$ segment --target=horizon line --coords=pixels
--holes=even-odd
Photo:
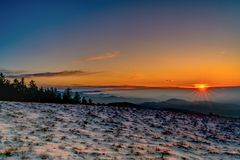
[[[64,86],[54,85],[54,87],[58,88],[106,88],[104,89],[111,88],[120,88],[128,90],[135,89],[196,89],[196,87],[192,86],[193,87],[183,86],[143,86],[127,85],[74,85]],[[206,88],[208,89],[212,89],[229,88],[240,88],[238,85],[234,86],[228,85],[230,86],[210,86]],[[53,87],[52,85],[45,85],[48,87]]]

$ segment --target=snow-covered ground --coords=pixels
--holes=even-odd
[[[0,159],[240,159],[240,119],[235,119],[180,113],[176,113],[168,111],[144,110],[138,110],[130,108],[120,108],[100,106],[67,105],[51,104],[25,103],[11,102],[0,102]]]

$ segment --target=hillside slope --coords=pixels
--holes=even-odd
[[[240,159],[239,139],[240,129],[240,120],[213,116],[208,116],[193,114],[179,113],[167,111],[140,109],[125,107],[97,106],[71,105],[47,104],[10,102],[0,102],[0,159],[84,159],[182,159]]]

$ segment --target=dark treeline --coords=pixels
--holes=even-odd
[[[70,88],[65,89],[63,93],[58,92],[56,88],[46,88],[40,87],[40,89],[32,79],[27,86],[25,83],[24,78],[21,78],[21,80],[15,79],[11,82],[10,80],[6,79],[4,75],[0,72],[0,100],[7,101],[14,101],[29,102],[33,102],[54,103],[60,103],[81,104],[93,104],[92,100],[88,98],[88,100],[83,97],[80,97],[79,93],[77,92],[76,91],[73,95]]]

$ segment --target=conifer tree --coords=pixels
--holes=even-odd
[[[87,104],[93,104],[91,99],[87,100],[83,97],[81,102],[81,98],[78,92],[75,92],[74,98],[73,96],[72,98],[71,89],[69,88],[65,89],[62,95],[60,92],[58,92],[56,88],[45,88],[45,89],[42,87],[38,88],[37,84],[32,79],[27,86],[25,83],[25,79],[21,77],[21,80],[15,79],[11,82],[10,80],[6,79],[4,75],[0,72],[0,100],[10,101],[14,101],[35,102],[40,102],[61,103],[69,103],[80,104],[78,103]]]

